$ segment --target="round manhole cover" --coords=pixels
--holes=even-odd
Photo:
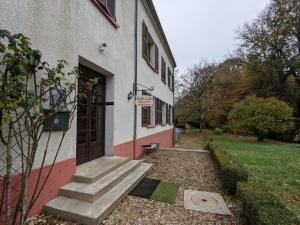
[[[219,205],[217,200],[211,196],[210,195],[202,194],[194,194],[191,198],[191,200],[195,205],[200,206],[204,206],[204,205],[208,207],[217,207]]]

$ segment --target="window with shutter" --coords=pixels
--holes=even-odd
[[[172,85],[171,83],[172,81],[171,75],[172,77],[172,73],[169,67],[168,69],[168,86],[171,90]]]
[[[150,123],[150,107],[142,107],[142,127],[147,127]]]
[[[166,104],[166,124],[170,124],[170,117],[169,110],[169,106],[170,105]]]
[[[149,60],[148,45],[148,29],[144,21],[143,24],[143,47],[142,45],[143,52],[143,56],[148,62]]]
[[[98,0],[99,3],[103,6],[106,11],[111,17],[116,18],[115,11],[115,0]]]
[[[158,73],[159,69],[159,50],[156,44],[155,47],[155,69]]]
[[[155,122],[156,120],[156,125],[161,125],[162,123],[162,107],[163,103],[160,99],[156,98],[155,105],[156,103],[156,118]]]
[[[164,81],[162,82],[166,84],[166,64],[164,59],[162,56],[161,61],[161,80]]]
[[[147,63],[151,68],[154,72],[158,73],[159,71],[159,50],[153,39],[150,34],[148,28],[145,23],[146,22],[143,22],[142,39],[142,54]]]
[[[171,89],[174,93],[174,87],[175,83],[174,78],[174,74],[172,74],[171,77]]]

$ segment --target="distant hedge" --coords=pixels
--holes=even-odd
[[[208,144],[207,147],[210,151],[212,153],[212,157],[218,168],[221,176],[220,176],[224,189],[228,191],[229,193],[233,195],[236,193],[237,187],[237,183],[241,181],[247,181],[248,179],[248,174],[246,170],[235,160],[234,161],[233,157],[226,152],[218,148],[216,145]]]
[[[282,204],[278,198],[269,193],[267,189],[257,184],[249,182],[242,182],[238,184],[237,196],[240,200],[242,205],[243,215],[247,221],[249,225],[300,225],[300,222],[296,215],[289,210]]]

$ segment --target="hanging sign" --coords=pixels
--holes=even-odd
[[[146,95],[142,95],[140,96],[136,96],[136,100],[135,103],[137,106],[148,107],[152,106],[153,104],[153,96]]]

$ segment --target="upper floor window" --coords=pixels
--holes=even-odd
[[[142,42],[143,40],[142,53],[144,58],[147,62],[150,67],[156,72],[158,73],[159,69],[159,59],[158,61],[159,54],[159,50],[153,39],[150,34],[146,25],[144,21],[143,23],[143,27]]]
[[[115,11],[115,0],[98,0],[98,2],[102,5],[109,15],[113,17],[114,18],[116,18]]]
[[[174,76],[170,68],[168,68],[168,86],[172,92],[174,89]]]
[[[163,57],[161,59],[161,62],[162,60],[161,65],[162,70],[161,73],[161,79],[166,85],[166,63]]]

